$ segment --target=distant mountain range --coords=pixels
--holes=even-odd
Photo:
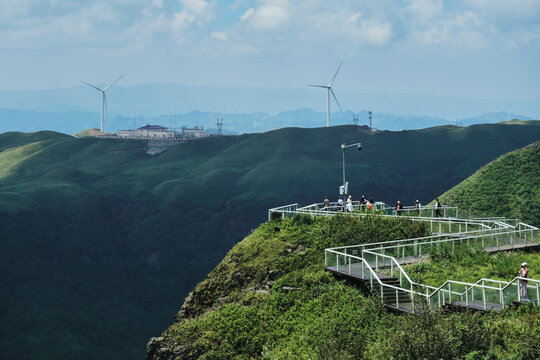
[[[125,87],[120,83],[107,90],[108,108],[106,130],[110,131],[157,122],[168,126],[203,125],[207,128],[214,128],[217,117],[224,117],[224,129],[231,133],[260,132],[288,126],[301,127],[321,127],[326,125],[326,98],[325,93],[309,87],[283,88],[185,86],[169,83],[147,84]],[[390,94],[376,94],[342,91],[336,87],[336,94],[344,111],[339,113],[336,103],[332,102],[332,125],[352,124],[353,113],[358,114],[359,124],[368,125],[367,110],[374,111],[373,126],[384,130],[417,129],[461,121],[465,125],[494,122],[516,118],[524,120],[538,117],[540,113],[540,101],[535,99],[507,100],[452,98],[430,95]],[[0,131],[33,131],[45,129],[71,133],[98,126],[101,97],[98,91],[82,84],[71,88],[44,90],[0,91],[0,127]]]
[[[209,133],[217,133],[216,124],[218,118],[223,119],[223,134],[235,134],[265,132],[287,127],[315,128],[326,126],[326,113],[316,112],[311,109],[301,109],[293,111],[287,111],[272,115],[266,113],[234,114],[219,114],[210,112],[194,111],[183,114],[174,114],[146,117],[140,116],[134,117],[117,115],[105,121],[105,131],[113,132],[122,129],[133,129],[151,123],[178,129],[183,126],[203,126]],[[44,130],[52,130],[68,134],[76,133],[86,129],[99,127],[100,113],[72,111],[58,113],[23,110],[0,109],[0,132],[14,131],[29,132]],[[492,123],[511,119],[532,120],[527,116],[504,112],[497,112],[460,120],[456,122],[437,117],[421,116],[397,116],[390,114],[374,114],[372,121],[372,126],[377,129],[398,131],[419,129],[442,125],[461,125],[466,126],[483,123]],[[355,114],[350,111],[333,113],[331,119],[332,125],[348,125],[352,124],[353,115],[358,117],[358,126],[369,126],[368,114],[365,110]]]

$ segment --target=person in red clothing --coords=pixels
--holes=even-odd
[[[396,213],[399,217],[400,216],[402,211],[403,207],[400,201],[398,199],[396,207]]]

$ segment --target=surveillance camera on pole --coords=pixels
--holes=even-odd
[[[340,195],[347,195],[348,193],[348,182],[346,182],[345,175],[345,157],[344,159],[345,150],[348,148],[356,146],[359,152],[360,151],[362,150],[362,144],[360,143],[356,143],[348,145],[344,143],[341,144],[342,154],[343,174],[343,185],[341,185],[339,189],[340,193]]]

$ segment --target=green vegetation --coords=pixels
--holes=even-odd
[[[540,140],[533,144],[503,155],[481,168],[475,173],[461,183],[439,197],[443,204],[452,205],[468,211],[475,215],[503,216],[509,218],[515,218],[536,226],[540,226]]]
[[[75,133],[73,136],[81,138],[82,137],[89,137],[104,134],[98,129],[92,128],[90,129],[89,129]]]
[[[363,142],[363,150],[346,152],[347,176],[355,201],[363,194],[391,204],[400,199],[406,206],[418,198],[424,203],[458,183],[489,161],[504,153],[537,140],[540,133],[540,121],[521,125],[490,124],[464,128],[440,127],[415,131],[370,133],[364,129],[350,126],[314,129],[289,128],[262,134],[216,137],[180,144],[157,156],[146,155],[144,142],[79,138],[51,132],[0,134],[0,285],[0,345],[6,358],[48,359],[53,358],[141,358],[148,338],[159,333],[169,324],[181,301],[249,230],[266,220],[268,208],[295,202],[306,204],[322,201],[325,195],[334,201],[341,181],[341,143]]]
[[[263,224],[256,231],[234,247],[187,299],[176,321],[159,339],[152,342],[146,359],[363,359],[530,359],[540,357],[540,312],[537,308],[525,307],[516,311],[510,310],[502,314],[486,314],[429,312],[420,316],[394,315],[385,310],[375,296],[368,296],[353,284],[339,280],[324,270],[324,247],[425,235],[426,231],[421,223],[413,223],[403,218],[387,219],[375,217],[356,219],[345,216],[339,216],[329,219],[300,217]]]
[[[540,279],[540,253],[506,252],[501,252],[496,254],[492,254],[472,248],[465,247],[455,247],[452,251],[451,247],[442,246],[438,249],[431,249],[429,258],[417,264],[405,266],[404,268],[413,281],[439,287],[448,279],[459,281],[474,283],[482,278],[486,278],[498,280],[509,281],[517,277],[521,262],[527,262],[529,265],[529,277],[537,279]]]

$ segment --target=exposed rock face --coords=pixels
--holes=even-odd
[[[193,302],[193,292],[190,292],[186,298],[185,297],[184,303],[181,308],[180,310],[175,317],[175,322],[179,322],[180,321],[184,318],[189,317],[189,315],[190,315],[187,307],[186,304]]]
[[[154,337],[150,339],[147,345],[146,360],[173,360],[178,358],[187,359],[185,352],[185,347],[179,346],[172,348],[165,342],[163,337]]]

